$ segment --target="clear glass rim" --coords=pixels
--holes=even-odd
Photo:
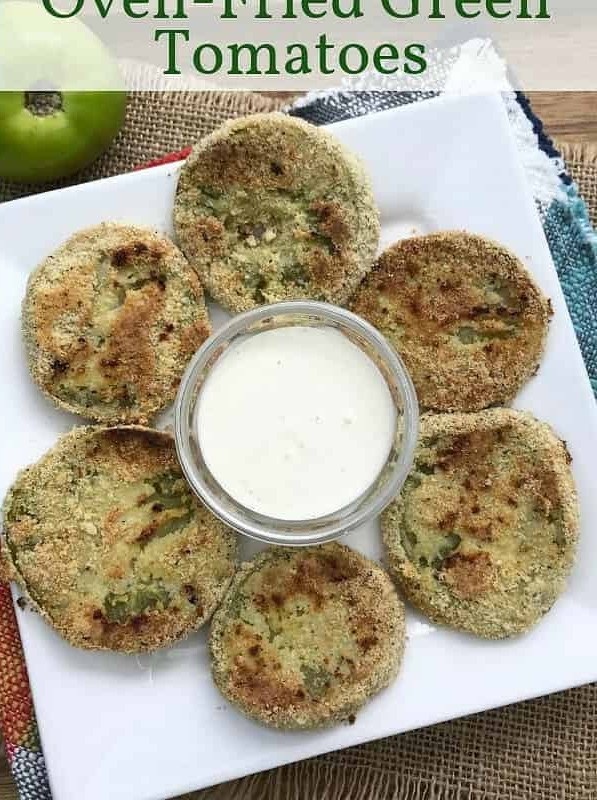
[[[322,543],[338,538],[380,514],[399,492],[411,468],[418,436],[419,418],[418,403],[413,383],[399,355],[380,332],[367,322],[350,311],[324,302],[303,300],[268,304],[235,316],[207,339],[191,360],[182,378],[175,403],[174,427],[177,454],[183,473],[194,492],[215,515],[232,528],[254,539],[272,544],[291,546],[304,546]],[[398,388],[402,399],[402,424],[400,448],[389,478],[382,487],[364,500],[358,498],[348,506],[323,517],[306,520],[289,521],[266,516],[244,506],[227,493],[212,475],[212,479],[228,502],[226,507],[206,483],[199,470],[189,444],[192,432],[189,422],[190,412],[199,378],[224,345],[256,324],[271,317],[302,317],[319,318],[324,323],[339,324],[363,338],[372,349]]]

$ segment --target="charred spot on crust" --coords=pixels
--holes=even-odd
[[[52,372],[56,375],[62,374],[68,371],[70,366],[69,362],[63,359],[55,358],[52,363]]]
[[[148,249],[147,245],[143,242],[137,242],[119,247],[113,250],[111,256],[111,264],[119,269],[129,264],[136,257],[138,257],[147,253]]]
[[[256,705],[261,706],[272,710],[278,707],[283,708],[288,708],[293,707],[296,701],[295,692],[290,688],[273,682],[261,677],[254,673],[250,674],[246,673],[245,683],[246,689],[250,690],[250,699]]]
[[[306,259],[305,267],[308,271],[309,276],[312,286],[324,288],[334,284],[341,280],[345,270],[345,266],[337,256],[329,253],[320,248],[311,250]]]
[[[100,359],[100,365],[104,367],[115,367],[119,365],[119,360],[116,356],[111,358],[104,358]]]
[[[438,525],[439,530],[443,531],[450,530],[453,528],[458,516],[457,512],[448,512],[444,517],[439,520]]]
[[[359,639],[358,642],[359,647],[366,653],[378,644],[379,641],[377,637],[373,636],[367,636]]]
[[[136,447],[140,441],[147,446],[161,449],[168,450],[170,446],[169,440],[166,434],[155,430],[147,429],[140,430],[130,429],[123,427],[114,427],[102,431],[101,438],[110,445]],[[102,442],[91,442],[91,448],[101,449]],[[127,457],[126,450],[122,454]]]
[[[134,260],[142,258],[154,262],[160,261],[165,256],[166,252],[164,245],[155,241],[149,245],[141,240],[120,246],[112,250],[110,257],[111,264],[118,269],[131,265]]]
[[[148,617],[142,613],[131,618],[130,623],[134,631],[138,633],[141,629],[148,621]]]
[[[493,564],[490,555],[484,552],[467,554],[457,553],[444,560],[441,574],[443,579],[458,597],[469,600],[474,599],[488,591],[491,586],[493,578]]]
[[[224,250],[224,226],[220,220],[213,216],[203,216],[198,218],[195,224],[195,230],[197,235],[207,251],[214,256],[223,254]]]
[[[573,459],[569,449],[566,441],[565,440],[561,440],[564,450],[566,463],[569,465],[572,464]]]
[[[337,583],[351,579],[356,577],[358,571],[357,567],[351,564],[348,558],[340,556],[324,554],[320,560],[323,566],[323,578],[333,583]]]
[[[183,590],[189,603],[193,605],[198,605],[199,599],[196,590],[194,586],[190,584],[186,584],[183,586]]]
[[[158,528],[158,522],[152,522],[142,530],[136,538],[136,541],[141,544],[147,543],[149,541],[153,538]]]
[[[312,556],[299,560],[294,570],[282,578],[276,579],[276,589],[272,591],[260,591],[253,596],[253,603],[262,613],[266,613],[269,609],[280,609],[290,600],[299,596],[307,597],[315,610],[321,609],[325,599],[325,584],[335,584],[350,580],[358,575],[358,567],[350,564],[349,560],[342,555],[321,554],[317,557]]]
[[[158,337],[160,341],[166,341],[174,330],[174,325],[168,322],[160,333]]]
[[[492,525],[488,523],[489,524],[475,527],[467,526],[467,532],[475,539],[485,542],[489,542],[493,541],[495,537]],[[498,516],[497,521],[503,524],[504,520]]]
[[[317,201],[312,204],[311,208],[318,218],[318,227],[332,242],[336,251],[340,250],[350,236],[350,230],[346,220],[344,211],[339,203],[330,201]]]

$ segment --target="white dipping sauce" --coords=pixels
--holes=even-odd
[[[286,520],[309,520],[334,512],[359,498],[375,482],[387,459],[394,440],[396,420],[395,409],[387,383],[373,361],[342,334],[334,329],[296,326],[268,330],[232,344],[214,365],[200,393],[196,421],[199,442],[207,467],[225,491],[244,506],[268,516]]]

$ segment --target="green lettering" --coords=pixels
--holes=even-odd
[[[327,0],[301,0],[303,14],[307,17],[311,19],[319,19],[327,15],[327,10],[323,9],[318,12],[312,11],[310,7],[313,5],[325,5],[327,2]]]
[[[466,19],[470,19],[478,17],[482,12],[478,9],[475,11],[467,11],[465,7],[468,5],[473,5],[478,6],[482,0],[455,0],[455,8],[458,15]]]
[[[413,43],[406,46],[404,54],[407,61],[404,67],[405,73],[411,75],[419,75],[426,71],[427,67],[427,61],[425,57],[426,51],[425,45],[420,43]]]
[[[224,0],[224,10],[220,17],[222,19],[237,19],[237,14],[233,11],[232,7],[233,3],[233,0]],[[239,0],[244,4],[246,4],[246,0]]]
[[[84,0],[76,0],[74,8],[69,12],[57,11],[53,6],[51,0],[43,0],[43,5],[46,11],[51,15],[57,18],[69,18],[74,16],[79,13],[82,9],[84,4]]]
[[[185,10],[185,0],[176,0],[176,11],[171,15],[166,8],[166,4],[167,0],[157,0],[157,10],[154,16],[155,19],[187,19],[188,17]]]
[[[326,33],[320,35],[318,42],[315,47],[319,54],[319,70],[322,75],[331,75],[336,71],[328,65],[327,55],[329,51],[333,51],[336,45],[328,43]]]
[[[405,0],[410,3],[410,10],[406,12],[397,11],[394,6],[397,4],[396,0],[382,0],[382,6],[386,13],[392,17],[398,19],[403,19],[415,17],[419,14],[419,0]]]
[[[113,0],[110,0],[104,5],[101,0],[95,0],[95,4],[101,17],[104,19],[108,16],[113,2]]]
[[[197,72],[206,75],[213,75],[221,69],[223,62],[223,55],[221,49],[216,45],[212,43],[205,43],[197,47],[193,55],[193,63]],[[213,63],[211,67],[208,67],[203,64],[203,55],[204,51],[211,51],[213,58]]]
[[[364,13],[361,8],[361,4],[360,0],[350,0],[350,7],[346,10],[341,9],[341,0],[333,0],[332,5],[333,14],[338,18],[342,19],[355,18],[359,18],[364,16]]]
[[[220,17],[222,19],[237,19],[238,17],[233,8],[234,0],[224,0],[224,10]],[[271,15],[267,12],[267,0],[259,0],[259,10],[253,17],[257,19],[272,19]],[[239,0],[245,7],[247,4],[247,0]],[[199,0],[201,3],[203,0]]]
[[[163,74],[168,75],[180,75],[181,73],[177,67],[176,52],[176,36],[181,35],[184,41],[189,41],[190,34],[188,29],[157,29],[154,34],[154,41],[158,42],[162,35],[165,34],[167,39],[168,57],[168,65]]]
[[[311,74],[313,71],[309,64],[309,55],[306,45],[298,43],[287,45],[287,55],[292,57],[292,52],[296,49],[299,54],[290,58],[287,61],[285,67],[285,72],[290,75],[304,75]]]
[[[441,8],[441,0],[432,0],[432,9],[429,15],[429,19],[446,19],[445,14],[442,13]]]
[[[369,57],[367,49],[363,46],[357,43],[350,43],[341,48],[339,55],[339,65],[341,70],[347,74],[353,75],[362,73],[368,68]],[[349,63],[349,53],[352,49],[358,54],[359,60],[359,66],[353,68]]]
[[[378,46],[375,50],[373,56],[373,65],[378,72],[385,75],[395,74],[400,69],[399,64],[391,68],[384,66],[384,62],[391,59],[398,61],[400,57],[399,49],[393,44],[388,43]]]
[[[149,12],[145,7],[145,11],[136,12],[133,10],[133,6],[138,4],[143,6],[147,6],[149,0],[123,0],[123,9],[125,14],[129,17],[135,19],[139,19],[147,16]]]
[[[241,44],[231,44],[228,48],[231,54],[231,66],[228,72],[231,75],[260,75],[264,74],[271,75],[279,75],[280,73],[277,67],[275,47],[271,44],[264,44],[257,46],[250,43],[245,43]],[[261,52],[266,52],[269,57],[267,70],[264,71],[259,68],[259,56]],[[243,70],[240,63],[242,53],[246,53],[249,60],[249,70]]]
[[[294,0],[286,0],[285,12],[282,16],[282,19],[298,19],[298,16],[295,11],[294,6]]]
[[[517,16],[518,19],[552,19],[548,8],[548,0],[539,0],[539,11],[534,15],[529,12],[529,0],[521,0],[521,7],[520,12]]]
[[[486,0],[487,9],[488,15],[496,19],[503,19],[509,17],[511,14],[511,10],[508,8],[507,10],[500,12],[496,10],[495,6],[511,5],[511,0]]]

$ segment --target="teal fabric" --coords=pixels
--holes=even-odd
[[[561,283],[594,392],[597,397],[597,236],[590,223],[585,202],[580,198],[575,184],[571,183],[565,186],[567,197],[566,202],[555,201],[545,209],[539,209],[545,232]]]

